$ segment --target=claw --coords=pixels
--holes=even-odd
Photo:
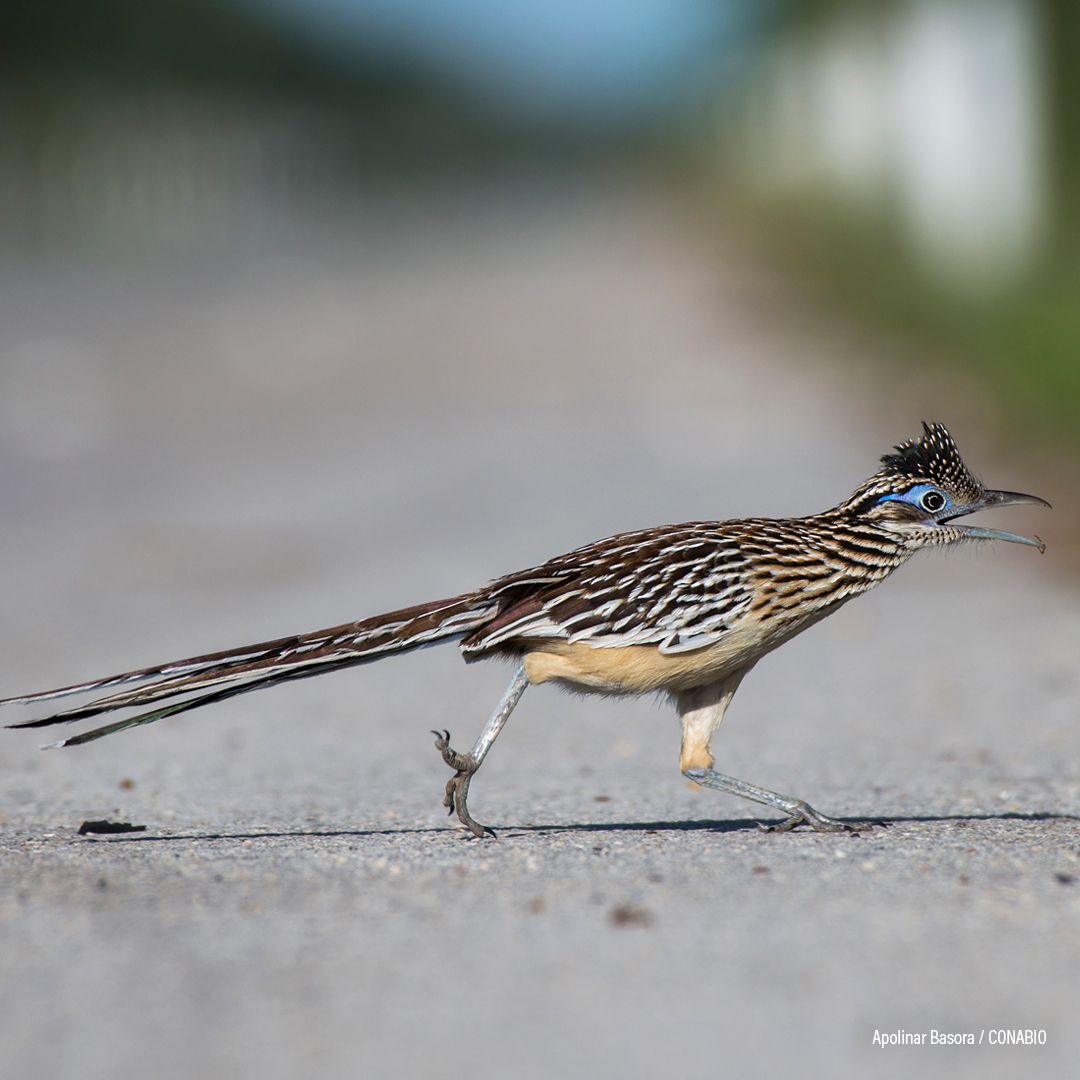
[[[876,826],[887,827],[887,822],[868,821],[848,822],[827,817],[808,806],[779,823],[773,824],[757,822],[759,829],[766,832],[774,832],[778,833],[791,831],[800,824],[809,824],[815,831],[835,833],[839,832],[858,833],[869,830]]]
[[[450,733],[445,730],[441,736],[434,729],[432,733],[436,735],[436,748],[441,752],[444,762],[451,768],[458,772],[473,772],[477,766],[470,756],[458,754],[450,746]]]
[[[475,821],[467,809],[467,797],[471,777],[478,767],[472,756],[459,754],[450,747],[450,733],[446,730],[441,733],[432,729],[432,733],[436,736],[436,747],[449,767],[455,769],[455,775],[447,782],[443,801],[443,805],[448,808],[448,817],[456,812],[459,819],[476,837],[481,839],[487,836],[497,838],[494,830]]]

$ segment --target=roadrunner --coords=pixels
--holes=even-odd
[[[573,691],[623,696],[662,692],[671,697],[682,723],[681,770],[691,781],[781,810],[787,818],[766,828],[782,832],[804,823],[820,831],[860,830],[875,823],[831,819],[803,802],[716,772],[710,743],[741,680],[760,658],[877,584],[921,548],[995,538],[1045,549],[1041,542],[1005,532],[955,524],[956,519],[986,508],[1022,503],[1050,504],[1034,496],[985,489],[966,467],[944,426],[923,424],[924,434],[882,457],[880,470],[836,507],[810,517],[684,523],[616,535],[500,579],[477,591],[317,632],[211,654],[1,702],[25,704],[139,684],[66,711],[10,727],[42,727],[181,698],[171,703],[46,746],[73,746],[264,687],[316,675],[456,639],[466,661],[509,657],[519,662],[512,681],[472,749],[465,755],[451,749],[449,732],[435,732],[437,749],[453,772],[443,802],[477,838],[494,832],[472,819],[467,803],[470,782],[527,686],[551,681]]]

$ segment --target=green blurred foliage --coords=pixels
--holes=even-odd
[[[893,222],[854,217],[846,206],[822,196],[765,199],[737,185],[720,196],[732,213],[751,223],[772,262],[813,280],[836,307],[859,321],[900,333],[936,364],[948,361],[976,375],[997,399],[1004,432],[1044,446],[1060,448],[1074,458],[1080,451],[1080,32],[1080,6],[1073,0],[1046,0],[1041,6],[1044,25],[1051,183],[1051,225],[1042,258],[1025,279],[1006,292],[988,299],[966,298],[939,288],[912,258]],[[795,20],[810,20],[826,0],[806,0],[783,9]]]
[[[1057,181],[1057,199],[1063,231],[1059,233],[1059,246],[1063,244],[1075,252],[1080,246],[1080,6],[1073,0],[1046,0],[1048,64],[1052,83],[1051,100],[1054,162]]]
[[[407,182],[477,177],[534,162],[577,162],[599,151],[580,134],[518,121],[493,98],[482,100],[449,77],[389,55],[353,36],[340,38],[239,0],[0,0],[0,235],[8,249],[71,244],[113,248],[179,245],[189,250],[230,242],[233,236],[265,237],[349,215],[363,193]]]
[[[999,400],[1001,423],[1006,432],[1047,445],[1066,445],[1080,452],[1080,272],[1075,245],[1063,243],[1021,287],[991,299],[970,299],[943,292],[911,261],[899,239],[886,231],[872,232],[819,204],[795,203],[748,208],[773,260],[813,280],[833,303],[861,322],[879,324],[921,346],[908,355],[924,355],[934,364],[947,360],[975,374]]]
[[[415,74],[374,59],[342,51],[334,54],[280,20],[224,0],[16,0],[2,0],[0,10],[0,78],[9,89],[18,86],[61,92],[75,84],[93,83],[118,90],[138,91],[153,87],[189,87],[297,96],[369,108],[422,99],[433,92]]]
[[[274,108],[297,104],[329,115],[353,130],[366,166],[384,170],[456,168],[557,141],[561,133],[524,129],[451,78],[408,63],[353,37],[337,41],[271,11],[229,0],[0,0],[0,157],[6,140],[18,158],[25,158],[28,145],[70,129],[72,118],[100,109],[174,97]]]

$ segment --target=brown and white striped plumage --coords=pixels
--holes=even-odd
[[[587,545],[531,569],[503,577],[478,591],[310,634],[198,657],[5,702],[36,702],[72,694],[114,691],[84,706],[12,727],[36,727],[83,719],[111,711],[175,702],[55,744],[73,745],[253,690],[366,662],[457,638],[466,661],[498,656],[521,658],[530,683],[555,681],[578,690],[620,695],[666,691],[678,697],[681,714],[709,687],[734,686],[757,659],[851,599],[873,587],[922,547],[990,537],[1032,543],[1009,534],[954,525],[952,519],[988,506],[1040,499],[987,490],[967,471],[948,432],[939,425],[924,425],[924,434],[883,457],[883,468],[835,508],[811,517],[688,523],[622,534]],[[718,717],[699,748],[684,741],[683,769],[712,767],[707,743]]]

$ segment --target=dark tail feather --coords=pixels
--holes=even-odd
[[[209,654],[60,689],[1,701],[0,704],[36,702],[138,682],[148,683],[45,718],[8,725],[13,728],[46,726],[74,721],[125,708],[145,705],[218,686],[217,690],[68,739],[54,745],[77,745],[129,727],[136,726],[280,682],[308,677],[413,650],[467,634],[491,618],[498,609],[482,594],[470,594],[413,607],[314,633],[257,644],[237,650]]]
[[[314,670],[304,669],[282,672],[236,686],[225,687],[214,692],[172,704],[160,709],[144,713],[41,747],[47,749],[81,745],[125,729],[147,724],[251,691],[269,687],[280,683],[310,677],[379,658],[386,653],[359,659],[353,658],[342,659]],[[68,722],[70,718],[62,714],[45,720],[12,725],[8,727],[38,727],[61,722]],[[412,648],[420,648],[424,646],[418,645]]]

